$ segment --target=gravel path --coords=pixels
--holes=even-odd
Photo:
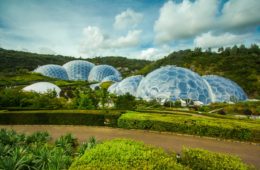
[[[212,151],[234,154],[239,156],[243,160],[248,163],[255,165],[260,170],[260,144],[254,144],[222,140],[213,139],[213,138],[200,137],[187,135],[183,135],[174,133],[163,133],[150,131],[140,130],[130,130],[114,128],[104,127],[82,126],[55,125],[0,125],[0,129],[3,128],[12,129],[18,132],[22,132],[28,134],[37,131],[48,131],[54,139],[55,139],[64,134],[68,133],[72,133],[81,142],[87,139],[92,136],[94,136],[99,140],[106,140],[116,138],[129,138],[145,142],[145,143],[161,147],[167,150],[172,150],[176,152],[180,152],[183,146],[190,147],[194,147],[206,149]]]

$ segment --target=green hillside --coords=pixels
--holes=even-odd
[[[250,97],[256,98],[260,98],[260,50],[257,45],[253,45],[249,48],[245,48],[243,45],[239,47],[235,46],[231,48],[225,48],[227,49],[220,48],[218,53],[209,51],[202,52],[200,48],[196,48],[195,50],[186,50],[182,51],[174,52],[170,54],[166,57],[162,59],[156,61],[146,66],[137,73],[139,74],[146,74],[150,72],[155,69],[165,65],[174,65],[182,67],[188,68],[202,75],[213,74],[223,76],[232,80],[238,83],[246,92]]]
[[[58,55],[46,55],[33,53],[1,49],[0,47],[0,73],[3,74],[15,74],[24,71],[20,69],[26,69],[30,71],[31,71],[38,67],[39,66],[47,64],[55,64],[62,65],[69,61],[74,60],[79,58],[77,58]],[[144,60],[128,59],[124,57],[118,57],[110,56],[108,57],[99,57],[88,59],[81,59],[84,60],[89,61],[95,64],[108,64],[113,66],[117,68],[123,75],[123,76],[127,76],[133,74],[139,70],[145,65],[146,65],[152,62]]]

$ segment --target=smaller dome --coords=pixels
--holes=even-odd
[[[47,64],[49,65],[45,65],[41,66],[34,70],[34,72],[39,73],[45,76],[55,78],[64,80],[68,80],[68,76],[66,71],[62,66],[53,64]]]
[[[68,62],[65,64],[63,66],[67,72],[69,80],[87,80],[89,75],[89,73],[94,66],[95,66],[94,64],[87,61],[81,60],[75,60]]]
[[[238,84],[231,80],[220,76],[214,75],[206,75],[202,77],[202,78],[206,80],[211,88],[214,98],[213,102],[231,102],[242,101],[247,99],[247,95],[246,94],[243,90]]]
[[[132,94],[130,95],[136,96],[136,92],[139,84],[140,82],[143,78],[143,76],[141,75],[138,75],[134,76],[128,77],[124,79],[120,82],[119,83],[117,87],[117,95],[123,95],[127,93]]]
[[[58,98],[60,95],[61,89],[57,86],[54,84],[47,82],[37,82],[39,83],[35,83],[25,87],[21,90],[26,91],[31,91],[43,94],[54,90],[57,94]]]
[[[112,75],[116,77],[117,77],[118,80],[121,80],[121,74],[113,67],[109,65],[99,65],[94,67],[93,67],[89,74],[88,80],[91,82],[101,82],[104,78],[108,76],[112,76]]]

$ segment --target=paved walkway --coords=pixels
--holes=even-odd
[[[36,131],[48,131],[54,139],[66,133],[72,133],[81,142],[87,139],[92,136],[94,136],[99,140],[106,140],[116,138],[129,138],[145,142],[145,143],[161,147],[167,150],[172,150],[176,152],[180,152],[183,146],[190,147],[194,147],[206,149],[212,151],[234,154],[239,156],[243,160],[248,163],[252,164],[260,170],[260,146],[255,144],[227,141],[208,138],[170,133],[166,133],[154,132],[142,130],[130,130],[114,128],[104,127],[82,126],[55,125],[54,125],[0,125],[0,129],[2,128],[13,129],[18,132],[21,132],[29,134]]]

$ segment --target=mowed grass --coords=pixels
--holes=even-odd
[[[122,128],[137,129],[147,129],[159,131],[167,131],[185,133],[195,135],[216,137],[230,139],[243,140],[259,142],[260,140],[260,123],[256,121],[257,122],[249,122],[241,120],[233,119],[226,119],[210,117],[203,117],[190,115],[170,114],[148,113],[142,113],[130,111],[121,116],[118,121],[118,126]]]

